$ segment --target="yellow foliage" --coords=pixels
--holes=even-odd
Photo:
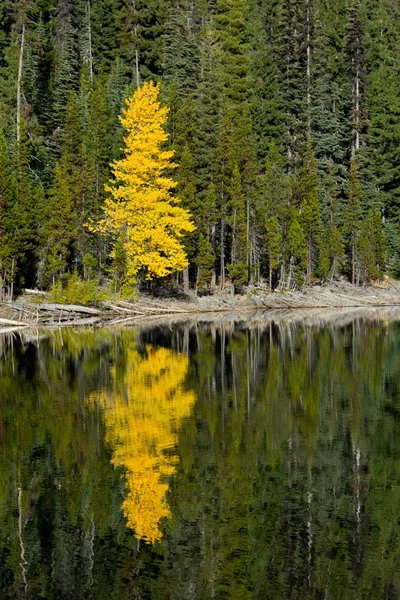
[[[178,206],[179,199],[171,193],[177,182],[162,173],[177,166],[172,161],[173,151],[164,150],[163,146],[168,137],[163,127],[167,118],[168,108],[160,105],[159,98],[159,85],[147,81],[127,101],[120,120],[126,132],[124,157],[112,164],[113,181],[106,188],[110,195],[105,202],[103,219],[98,227],[101,231],[109,232],[122,243],[127,259],[127,277],[134,280],[139,271],[144,270],[149,280],[154,276],[162,277],[174,270],[179,270],[187,266],[187,260],[181,241],[183,235],[195,229],[188,211]]]
[[[102,391],[91,398],[97,401],[104,409],[107,434],[107,440],[113,448],[113,465],[124,467],[128,493],[122,506],[129,527],[135,530],[136,535],[148,542],[152,543],[161,538],[159,524],[160,518],[171,516],[165,497],[169,484],[167,479],[175,473],[177,458],[172,452],[177,442],[177,433],[184,418],[188,416],[195,399],[194,392],[184,390],[184,381],[188,367],[188,358],[164,348],[147,347],[147,357],[143,358],[133,347],[127,349],[127,365],[124,378],[118,384],[115,369],[113,373],[114,389],[112,393]]]

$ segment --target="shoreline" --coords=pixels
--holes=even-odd
[[[309,310],[330,311],[359,308],[391,308],[400,307],[400,281],[389,280],[385,287],[357,287],[344,281],[334,282],[297,291],[287,290],[270,292],[260,288],[249,288],[246,294],[232,296],[229,290],[203,296],[191,294],[182,299],[174,298],[157,298],[153,296],[141,295],[133,302],[119,301],[99,303],[93,306],[34,303],[27,294],[16,302],[0,302],[0,333],[29,328],[50,328],[84,326],[118,326],[139,324],[154,320],[177,318],[187,320],[191,318],[196,319],[209,315],[232,313],[246,315],[259,312],[292,311],[305,311]]]

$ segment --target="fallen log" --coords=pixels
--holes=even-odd
[[[24,291],[24,293],[31,295],[35,295],[46,296],[47,294],[46,292],[32,289],[29,289],[25,288]]]
[[[119,312],[121,312],[133,314],[144,314],[144,313],[133,308],[127,308],[124,306],[119,306],[118,304],[114,303],[108,303],[104,305],[110,309]]]
[[[21,329],[24,329],[29,327],[29,325],[26,325],[22,326],[10,326],[6,328],[0,328],[0,334],[7,334],[18,331],[21,331]]]
[[[72,312],[93,315],[100,315],[101,311],[95,308],[78,305],[60,304],[53,304],[43,303],[37,305],[39,310],[50,311],[55,311],[55,312],[59,311]]]
[[[47,328],[52,329],[56,329],[60,327],[67,327],[84,326],[96,324],[100,322],[100,319],[97,317],[90,317],[88,318],[78,319],[66,321],[54,322],[48,325],[47,324]]]
[[[29,323],[17,321],[10,319],[0,318],[0,325],[12,325],[10,326],[20,327],[29,326]]]
[[[180,313],[185,314],[191,311],[169,307],[151,306],[145,306],[140,302],[137,303],[137,305],[133,303],[124,302],[120,302],[117,304],[121,304],[124,306],[129,307],[136,312],[141,314],[146,313],[156,314],[163,313]]]

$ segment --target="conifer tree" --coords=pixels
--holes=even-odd
[[[286,211],[285,220],[285,257],[287,272],[288,270],[287,280],[282,282],[286,287],[290,288],[296,285],[302,284],[304,280],[304,272],[307,268],[308,258],[308,252],[307,241],[302,227],[300,223],[297,210],[294,206],[288,206]]]
[[[310,139],[308,138],[306,152],[303,159],[303,163],[299,171],[295,189],[295,199],[299,209],[299,217],[304,233],[307,245],[307,277],[310,278],[317,262],[320,241],[321,223],[317,190],[318,182],[317,172]]]
[[[362,222],[362,192],[359,178],[357,162],[355,158],[351,158],[348,179],[348,183],[347,196],[344,209],[343,218],[343,234],[345,238],[350,265],[351,280],[353,284],[358,283],[357,270],[358,272],[358,251]]]
[[[325,179],[325,183],[324,190],[326,199],[323,206],[327,212],[324,216],[324,231],[321,242],[321,247],[322,259],[327,259],[321,261],[319,272],[323,277],[328,277],[332,278],[338,275],[343,264],[345,252],[344,243],[341,225],[342,211],[341,200],[339,196],[339,192],[333,166]]]
[[[247,255],[247,243],[246,208],[239,169],[237,164],[235,164],[232,173],[228,188],[229,200],[229,214],[228,223],[230,227],[231,241],[230,263],[228,265],[228,272],[233,284],[233,291],[235,285],[242,285],[248,280]]]
[[[263,225],[261,232],[264,246],[263,251],[265,252],[268,263],[268,271],[270,291],[272,288],[273,271],[279,267],[279,257],[283,255],[281,246],[282,240],[281,225],[283,218],[285,205],[287,200],[286,191],[284,165],[284,160],[275,143],[271,142],[265,164],[265,174],[261,176],[260,195],[257,211],[257,218]]]
[[[245,19],[248,8],[247,0],[217,0],[215,21],[216,33],[220,42],[220,75],[223,88],[223,93],[228,104],[237,104],[243,101],[248,97],[249,91],[249,62],[247,54],[247,45],[245,41]]]
[[[44,225],[41,231],[41,242],[40,259],[41,267],[40,271],[41,283],[54,283],[66,270],[70,263],[69,259],[75,243],[77,234],[77,217],[74,208],[73,195],[63,161],[56,163],[54,180],[50,196],[46,204],[44,218]]]
[[[215,185],[211,183],[202,202],[199,210],[197,223],[199,234],[196,262],[198,269],[197,284],[199,288],[205,285],[215,285],[216,276],[215,271],[215,267],[216,255],[215,248],[216,226],[218,221],[217,204],[218,200]]]
[[[254,132],[257,138],[258,152],[259,157],[264,158],[267,154],[271,143],[275,142],[281,148],[283,143],[285,115],[283,109],[282,80],[284,75],[279,68],[281,53],[282,9],[281,2],[265,0],[260,3],[253,2],[250,6],[249,27],[251,32],[250,69],[253,92],[250,99]]]
[[[351,130],[351,157],[356,155],[364,142],[364,137],[367,125],[366,116],[365,93],[365,58],[364,35],[364,28],[361,19],[361,5],[359,0],[353,0],[350,6],[346,40],[346,51],[350,80],[350,113],[349,118]]]
[[[28,284],[32,282],[34,275],[34,252],[36,244],[37,212],[35,204],[35,196],[29,168],[29,161],[30,143],[27,133],[25,121],[22,119],[21,123],[20,140],[17,144],[12,163],[12,181],[13,196],[6,212],[6,221],[5,226],[8,232],[11,267],[10,279],[11,283],[11,298],[13,295],[14,282]]]
[[[12,248],[10,246],[9,213],[15,200],[14,195],[15,191],[13,185],[14,181],[12,176],[11,163],[6,142],[3,131],[0,131],[0,171],[2,175],[0,182],[0,300],[3,300],[5,296],[5,291],[10,282]]]
[[[180,2],[174,4],[169,8],[165,22],[164,29],[163,76],[163,81],[168,85],[173,83],[175,85],[178,95],[182,97],[194,92],[198,83],[199,65],[199,54],[198,41],[195,35],[195,22],[187,0],[180,0]]]
[[[56,49],[56,59],[53,90],[53,110],[52,121],[53,131],[55,140],[60,139],[58,132],[63,126],[65,121],[67,104],[71,94],[77,90],[79,74],[77,49],[76,40],[76,31],[72,22],[72,17],[68,15],[65,23],[59,24],[63,31]]]
[[[285,74],[283,88],[283,108],[285,112],[285,136],[284,141],[289,167],[294,170],[300,164],[305,145],[307,133],[307,88],[306,65],[306,54],[304,50],[307,32],[304,26],[303,9],[303,3],[298,0],[283,0],[283,29],[281,51],[281,71]]]
[[[383,232],[381,215],[378,209],[371,208],[364,219],[361,228],[359,244],[359,257],[360,267],[362,271],[362,277],[364,281],[369,281],[380,278],[384,272],[385,268],[385,254],[386,242]]]
[[[279,228],[279,224],[277,216],[271,216],[266,219],[265,228],[266,233],[265,236],[265,250],[268,261],[269,273],[269,288],[272,292],[272,287],[273,271],[279,267],[279,260],[281,253],[282,236]]]

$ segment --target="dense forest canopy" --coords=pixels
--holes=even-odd
[[[236,285],[262,280],[288,287],[343,274],[356,284],[400,273],[400,97],[398,90],[400,55],[400,3],[385,0],[151,0],[3,0],[0,9],[0,295],[12,294],[14,285],[48,287],[74,273],[87,280],[110,281],[116,290],[126,284],[127,266],[123,247],[115,248],[110,259],[111,241],[106,232],[92,231],[86,224],[101,217],[112,171],[109,164],[122,159],[123,128],[119,119],[125,100],[146,81],[161,82],[161,99],[169,108],[167,150],[174,150],[176,190],[183,208],[191,212],[196,229],[183,238],[190,268],[180,276],[200,287],[224,283],[227,277]]]

